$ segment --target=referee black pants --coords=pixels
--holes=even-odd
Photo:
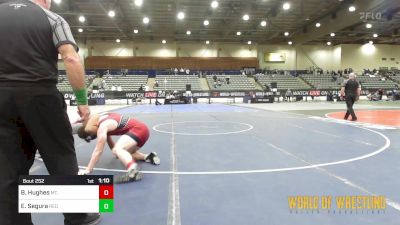
[[[354,111],[353,106],[356,100],[356,96],[346,96],[346,101],[347,111],[344,118],[345,119],[347,120],[350,114],[352,116],[352,120],[357,120],[357,118]]]
[[[36,87],[32,85],[25,85],[25,86],[0,83],[0,225],[31,225],[31,214],[18,214],[18,179],[19,175],[29,175],[29,170],[33,163],[36,151],[38,149],[42,157],[49,174],[54,175],[76,175],[78,171],[78,167],[71,127],[66,110],[66,105],[62,94],[56,89],[55,85]],[[65,214],[65,223],[72,224],[77,224],[85,218],[87,214]]]

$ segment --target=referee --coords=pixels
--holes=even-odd
[[[32,225],[30,214],[18,214],[18,175],[28,175],[38,148],[48,171],[52,175],[77,175],[78,168],[71,127],[66,111],[66,105],[62,94],[57,90],[56,85],[58,78],[58,54],[62,55],[69,80],[77,98],[78,110],[82,121],[87,120],[90,113],[87,103],[87,92],[85,87],[84,70],[77,53],[78,49],[67,23],[62,17],[48,10],[51,4],[51,0],[11,0],[0,2],[0,164],[0,225]],[[64,224],[71,225],[97,224],[100,219],[100,214],[64,214]]]
[[[347,107],[347,111],[344,118],[346,120],[348,119],[351,114],[351,118],[352,117],[351,121],[355,121],[358,119],[357,118],[353,109],[354,104],[358,99],[361,93],[361,88],[359,83],[356,79],[356,74],[354,73],[350,73],[349,75],[349,79],[343,82],[340,94],[342,101],[344,96],[345,98]]]

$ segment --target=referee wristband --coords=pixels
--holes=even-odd
[[[74,93],[76,97],[76,100],[78,105],[86,105],[88,104],[87,93],[87,89],[85,88],[81,88],[83,89],[75,90]]]

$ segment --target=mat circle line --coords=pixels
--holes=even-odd
[[[216,171],[201,171],[197,172],[183,171],[179,172],[179,171],[173,172],[175,171],[140,171],[146,174],[164,174],[171,175],[169,174],[184,175],[224,175],[243,174],[264,173],[281,172],[302,170],[309,169],[324,167],[328,166],[344,164],[353,162],[365,159],[377,155],[381,153],[391,146],[391,142],[389,138],[383,134],[377,131],[362,127],[352,126],[372,132],[379,135],[385,140],[385,144],[377,150],[367,154],[352,158],[348,159],[331,162],[294,167],[277,168],[273,169],[248,170]],[[93,169],[97,171],[116,172],[128,172],[125,170],[117,169],[97,168]],[[42,158],[35,158],[35,159],[43,162]],[[80,169],[87,169],[83,166],[79,166]]]
[[[237,124],[247,126],[247,128],[242,130],[227,132],[205,133],[189,133],[177,132],[173,132],[161,130],[159,128],[160,126],[171,125],[173,124],[171,123],[166,123],[154,125],[152,128],[154,130],[161,133],[172,134],[178,135],[195,136],[203,136],[220,135],[224,135],[241,133],[246,132],[255,128],[251,125],[246,123],[235,122],[229,121],[183,121],[181,122],[174,122],[174,124],[193,123],[218,123]]]

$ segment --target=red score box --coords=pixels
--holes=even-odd
[[[114,198],[114,194],[113,185],[100,185],[99,188],[99,199],[112,199]]]

